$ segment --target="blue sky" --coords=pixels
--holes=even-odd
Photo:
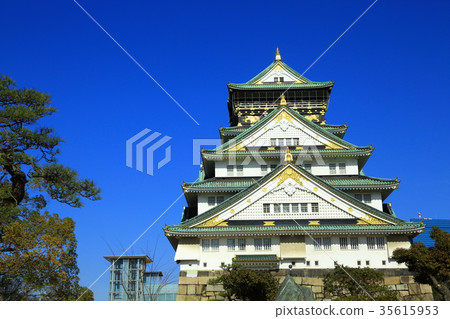
[[[276,46],[280,47],[283,61],[301,73],[370,5],[373,1],[226,1],[222,2],[206,1],[78,1],[198,122],[198,126],[140,69],[117,46],[72,0],[60,1],[10,1],[3,3],[0,15],[0,74],[8,74],[22,87],[31,87],[50,93],[59,112],[41,123],[54,128],[67,141],[61,148],[61,162],[78,170],[81,176],[93,179],[102,189],[103,201],[89,202],[80,210],[53,203],[48,210],[76,220],[81,284],[90,285],[109,265],[102,257],[112,253],[121,254],[181,193],[181,182],[196,180],[199,166],[192,166],[192,138],[218,138],[218,127],[228,125],[227,98],[227,82],[246,82],[273,61]],[[450,176],[448,166],[449,70],[449,3],[444,1],[380,1],[304,75],[312,81],[335,81],[327,118],[329,124],[348,123],[349,129],[345,139],[357,145],[373,145],[376,151],[365,167],[366,175],[389,178],[400,177],[400,187],[388,199],[399,217],[408,220],[421,212],[423,217],[449,218]],[[125,166],[125,141],[145,127],[171,137],[172,160],[152,177]],[[178,224],[185,201],[181,199],[161,218],[133,248],[130,252],[155,254],[163,271],[174,266],[173,250],[163,234],[164,224]],[[105,274],[93,288],[97,300],[107,300],[108,278]]]

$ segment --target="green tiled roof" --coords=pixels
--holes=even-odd
[[[229,83],[228,86],[229,88],[242,89],[277,89],[300,88],[316,88],[331,87],[335,84],[331,81],[325,82],[315,82],[308,79],[296,71],[280,60],[281,61],[274,61],[267,67],[262,71],[246,83],[237,84],[233,83]],[[279,65],[286,70],[293,76],[306,83],[285,83],[255,84],[276,66]]]
[[[248,188],[256,182],[257,178],[220,178],[214,177],[203,181],[194,183],[184,183],[182,187],[186,190],[195,190],[221,189],[225,190],[230,189],[236,190]],[[400,182],[396,179],[387,179],[363,176],[353,177],[342,176],[342,177],[331,178],[323,177],[322,180],[335,187],[343,187],[348,186],[350,187],[377,186],[381,187],[386,186],[397,186]]]
[[[350,148],[355,149],[367,149],[372,147],[359,147],[348,142],[340,138],[329,132],[325,129],[314,123],[308,120],[296,111],[288,107],[284,106],[279,106],[272,111],[266,116],[255,124],[232,139],[216,148],[215,150],[219,151],[231,145],[236,145],[243,139],[250,135],[260,127],[261,127],[271,120],[276,114],[282,110],[284,110],[289,113],[293,117],[298,119],[303,125],[307,126],[314,131],[327,137],[332,141],[339,144],[344,145]]]
[[[290,150],[291,154],[295,157],[299,156],[308,155],[320,154],[320,156],[370,156],[374,148],[366,147],[355,149],[350,150],[346,149],[320,149],[310,150],[312,149],[304,150]],[[247,157],[248,156],[256,158],[260,157],[269,158],[281,158],[285,153],[284,149],[277,150],[273,150],[255,151],[256,152],[248,151],[226,152],[219,152],[215,150],[208,150],[202,149],[202,156],[209,155],[218,157],[222,158],[226,158],[230,157],[237,158]]]
[[[231,127],[222,127],[218,130],[223,133],[231,133],[238,134],[243,132],[250,127],[237,126],[233,126]],[[319,126],[326,130],[332,132],[338,131],[347,130],[347,126],[346,124],[338,125],[331,125],[327,124],[325,125],[321,125]]]
[[[285,82],[279,84],[275,83],[267,84],[236,84],[228,83],[228,87],[232,89],[255,90],[280,89],[278,90],[294,89],[298,88],[302,89],[315,88],[322,88],[331,87],[335,84],[331,82],[327,82],[305,83],[307,84],[299,83],[283,83]]]
[[[280,259],[274,254],[269,254],[267,255],[236,255],[234,259],[236,261],[277,261]]]
[[[346,193],[330,185],[321,179],[304,170],[303,168],[289,164],[281,165],[254,183],[253,185],[230,197],[218,205],[203,213],[179,224],[174,226],[185,227],[193,226],[200,223],[212,217],[216,214],[227,208],[229,205],[237,202],[258,188],[263,184],[275,176],[288,166],[301,171],[305,175],[325,188],[343,198],[349,202],[365,211],[385,220],[387,220],[393,223],[402,224],[406,223],[406,222],[398,218],[389,215],[366,204],[365,204]]]
[[[192,233],[215,233],[238,232],[243,236],[247,233],[250,233],[262,231],[281,231],[304,232],[314,232],[321,231],[326,232],[333,231],[337,232],[342,231],[358,230],[363,231],[391,231],[412,230],[410,231],[424,229],[423,223],[417,223],[405,222],[404,224],[398,225],[381,224],[379,225],[328,225],[300,226],[296,225],[268,226],[248,226],[222,227],[224,226],[216,227],[203,227],[185,228],[178,225],[168,226],[164,229],[169,232]]]

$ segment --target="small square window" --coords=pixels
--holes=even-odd
[[[227,243],[228,251],[234,251],[235,249],[235,239],[227,239]]]
[[[237,175],[239,176],[243,176],[243,165],[237,165]]]
[[[336,171],[336,165],[335,163],[331,163],[330,162],[329,167],[330,174],[334,174],[338,173]]]
[[[279,80],[279,82],[284,82],[284,77],[280,77]]]
[[[218,251],[219,249],[219,239],[212,239],[211,242],[211,250],[214,251]]]
[[[225,266],[225,262],[221,262],[220,268],[221,266],[221,268]]]
[[[245,251],[246,249],[246,239],[238,239],[238,249],[241,251]]]
[[[263,212],[266,213],[270,213],[270,204],[263,204]]]
[[[386,264],[386,260],[383,260],[382,263],[383,266],[387,265]]]
[[[315,266],[318,266],[319,265],[319,261],[315,261]]]
[[[272,164],[270,165],[271,171],[275,169],[276,169],[277,165],[276,164]]]
[[[281,205],[279,204],[273,204],[274,209],[274,213],[281,213]]]
[[[266,174],[268,170],[268,166],[266,165],[261,165],[261,172],[262,174]]]
[[[254,240],[254,244],[255,250],[262,250],[262,238],[255,238]]]
[[[207,267],[207,263],[205,261],[203,264],[203,267]]]
[[[279,78],[278,77],[274,77],[274,82],[278,82],[279,80]]]
[[[312,212],[319,212],[319,207],[318,203],[313,203],[311,204]]]
[[[208,206],[215,206],[215,197],[211,196],[212,197],[208,197]]]
[[[227,165],[227,175],[229,176],[233,176],[234,174],[234,166],[232,165]]]
[[[311,163],[305,163],[303,166],[305,170],[311,173],[311,167],[312,167]]]
[[[299,146],[299,138],[294,138],[292,139],[293,141],[293,146]]]
[[[370,261],[368,260],[366,260],[366,266],[369,266],[370,265]]]
[[[361,266],[361,261],[358,260],[357,263],[358,266]]]
[[[299,204],[297,203],[293,203],[292,205],[291,203],[292,213],[298,213],[299,211]]]
[[[283,213],[289,213],[290,211],[290,205],[286,203],[282,204],[283,209]]]
[[[308,211],[308,204],[306,203],[301,203],[301,212],[303,213],[307,213]]]
[[[275,138],[271,138],[270,141],[271,146],[273,146],[273,147],[277,146],[277,139]]]
[[[309,266],[310,266],[310,261],[306,261],[306,265]]]
[[[295,266],[296,264],[295,260],[294,262],[293,260],[291,263],[292,266]]]
[[[339,163],[339,174],[346,174],[346,163]]]

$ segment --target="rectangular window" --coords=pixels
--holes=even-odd
[[[292,146],[291,141],[293,140],[290,138],[286,138],[285,141],[286,141],[285,144],[287,146]]]
[[[238,249],[241,251],[245,251],[246,249],[246,240],[244,239],[238,239]]]
[[[361,261],[357,261],[357,265],[360,266],[361,266]]]
[[[342,250],[347,250],[348,248],[348,238],[346,237],[341,237],[339,238],[340,248]]]
[[[262,238],[255,238],[254,240],[254,244],[255,250],[262,250]]]
[[[281,139],[278,139],[278,142],[280,147],[284,147],[285,145],[285,140],[283,138],[279,138]]]
[[[339,163],[339,174],[346,174],[346,163]]]
[[[202,242],[202,251],[209,251],[210,249],[210,240],[206,239],[203,239]]]
[[[276,138],[271,138],[270,140],[272,148],[273,147],[277,146],[277,139]]]
[[[271,164],[270,167],[271,171],[275,169],[276,169],[277,165],[275,164]]]
[[[306,261],[306,265],[309,266],[310,266],[310,261]]]
[[[386,264],[386,260],[383,260],[382,263],[383,266],[387,265]]]
[[[289,213],[290,211],[290,205],[286,203],[282,204],[283,209],[283,213]]]
[[[367,248],[371,250],[375,249],[375,237],[367,237]]]
[[[311,203],[311,211],[314,212],[319,212],[319,207],[318,203]]]
[[[319,265],[319,261],[315,261],[315,266],[318,266]]]
[[[131,291],[136,291],[136,281],[129,281],[128,284],[128,290]]]
[[[274,209],[274,213],[281,213],[281,208],[280,206],[282,205],[278,204],[273,204]]]
[[[329,170],[330,174],[336,174],[336,164],[334,163],[330,163],[329,166]]]
[[[218,251],[219,249],[219,239],[212,239],[211,242],[211,250],[214,251]]]
[[[266,174],[268,170],[268,166],[266,165],[261,165],[261,172],[262,174]]]
[[[270,213],[270,204],[263,204],[263,212],[266,213]]]
[[[203,264],[203,267],[207,267],[207,263],[205,261]]]
[[[279,78],[278,77],[274,77],[274,82],[278,82]]]
[[[227,245],[228,251],[234,251],[235,249],[235,239],[227,239]]]
[[[271,238],[264,238],[263,241],[263,249],[266,250],[271,250]]]
[[[299,146],[299,138],[293,138],[293,146]]]
[[[385,247],[385,241],[384,237],[377,237],[376,239],[376,243],[377,249],[384,249]]]
[[[291,207],[292,207],[292,213],[298,213],[299,211],[299,204],[297,203],[293,203]]]
[[[371,203],[371,194],[363,194],[363,202],[366,203]]]
[[[123,260],[116,260],[114,264],[115,265],[115,269],[122,269],[123,267]]]
[[[331,250],[331,239],[330,237],[326,237],[322,239],[323,245],[323,249],[326,250]]]
[[[114,280],[120,281],[122,278],[122,272],[121,270],[117,270],[115,271],[114,272]]]
[[[351,237],[350,240],[350,248],[353,250],[355,250],[359,249],[359,242],[358,237]]]
[[[232,165],[227,165],[227,176],[233,176],[234,174],[234,166]]]
[[[208,206],[215,206],[215,197],[211,196],[212,197],[208,197]]]
[[[217,198],[216,203],[219,204],[223,202],[224,200],[224,196],[217,196]]]
[[[315,250],[320,250],[322,245],[322,238],[314,238],[314,246]]]
[[[306,171],[311,173],[311,167],[312,167],[311,163],[304,163],[304,164],[303,166]]]
[[[237,176],[243,176],[243,165],[237,165]]]
[[[306,203],[301,203],[301,212],[303,213],[307,213],[308,211],[308,204]]]
[[[370,265],[370,261],[368,260],[366,260],[366,266],[369,266]]]
[[[284,77],[280,77],[279,80],[279,82],[284,82]]]
[[[354,195],[356,199],[368,204],[371,203],[371,194],[356,194]]]

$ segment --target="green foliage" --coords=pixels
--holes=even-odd
[[[333,272],[326,274],[324,278],[324,289],[325,295],[329,295],[333,300],[344,301],[371,301],[372,298],[378,301],[393,301],[398,300],[397,292],[383,286],[383,273],[369,268],[356,268],[336,266]]]
[[[436,241],[434,247],[427,247],[422,243],[413,243],[409,249],[396,249],[393,253],[393,257],[396,261],[407,265],[409,270],[415,274],[414,278],[416,282],[430,285],[441,294],[442,298],[446,300],[450,300],[450,233],[433,226],[429,236]]]
[[[58,163],[57,157],[59,145],[63,140],[54,135],[53,129],[37,125],[40,119],[57,111],[50,104],[50,95],[31,89],[17,89],[14,81],[6,76],[0,76],[0,300],[76,300],[79,296],[82,288],[78,285],[78,273],[76,248],[77,243],[74,233],[75,224],[71,218],[61,218],[44,210],[49,198],[73,207],[82,207],[81,197],[93,200],[100,199],[99,190],[92,181],[79,178],[77,172]],[[91,298],[92,294],[88,292],[86,298]]]
[[[237,264],[223,266],[224,274],[215,279],[209,281],[213,284],[222,283],[225,291],[223,296],[230,300],[257,301],[267,301],[274,300],[278,291],[279,285],[278,281],[267,271],[256,271],[245,268],[241,265]]]

